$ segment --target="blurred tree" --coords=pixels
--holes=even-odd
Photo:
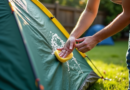
[[[41,2],[48,3],[56,3],[54,2],[58,1],[60,5],[65,6],[69,6],[77,8],[84,8],[86,4],[87,0],[40,0]]]
[[[99,9],[100,10],[105,12],[107,16],[107,18],[105,22],[107,24],[111,22],[116,16],[122,12],[122,8],[121,5],[116,4],[112,2],[109,1],[111,0],[101,0],[100,6]]]
[[[38,0],[45,3],[55,3],[56,0]]]
[[[69,6],[77,8],[84,8],[84,7],[86,4],[87,0],[59,0],[59,3],[64,6]]]

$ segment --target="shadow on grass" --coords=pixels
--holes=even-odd
[[[102,83],[95,83],[91,85],[87,90],[105,90],[104,84]]]

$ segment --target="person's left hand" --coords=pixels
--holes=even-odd
[[[84,53],[91,50],[93,48],[98,44],[98,41],[92,36],[87,36],[89,37],[85,37],[77,39],[76,38],[76,42],[80,42],[74,46],[80,51]]]
[[[74,49],[75,48],[75,44],[76,40],[75,42],[75,37],[69,37],[69,38],[65,44],[64,47],[56,49],[61,51],[59,54],[60,57],[64,58],[70,54]]]

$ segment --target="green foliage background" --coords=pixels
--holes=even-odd
[[[101,0],[99,10],[104,11],[106,14],[106,19],[104,21],[104,25],[108,25],[116,16],[122,12],[122,8],[121,5],[115,4],[109,0]],[[48,3],[56,3],[54,2],[58,1],[60,5],[64,6],[68,6],[77,8],[81,8],[84,9],[86,5],[87,1],[88,0],[40,0],[41,2]],[[113,39],[116,40],[122,38],[125,32],[128,32],[129,28],[127,26],[125,29],[113,36]]]
[[[64,6],[68,6],[78,8],[84,8],[84,7],[86,4],[87,0],[40,0],[41,2],[48,3],[52,3],[59,2],[60,5]]]
[[[107,25],[117,16],[118,16],[118,13],[119,15],[122,11],[122,6],[114,3],[109,0],[101,0],[100,6],[99,10],[104,11],[106,14],[106,19],[103,21],[105,21],[104,24]],[[113,38],[114,40],[121,39],[119,38],[123,37],[124,33],[129,31],[128,25],[126,28],[123,28],[125,29],[113,36]]]

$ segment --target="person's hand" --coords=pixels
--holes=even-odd
[[[69,38],[65,44],[63,48],[59,48],[57,49],[62,51],[59,53],[59,56],[64,58],[72,52],[75,47],[75,41],[76,43],[75,38],[76,37],[69,37]]]
[[[80,51],[84,53],[91,50],[93,48],[99,43],[93,36],[87,36],[89,37],[85,37],[77,39],[76,38],[76,42],[80,42],[74,46]]]

